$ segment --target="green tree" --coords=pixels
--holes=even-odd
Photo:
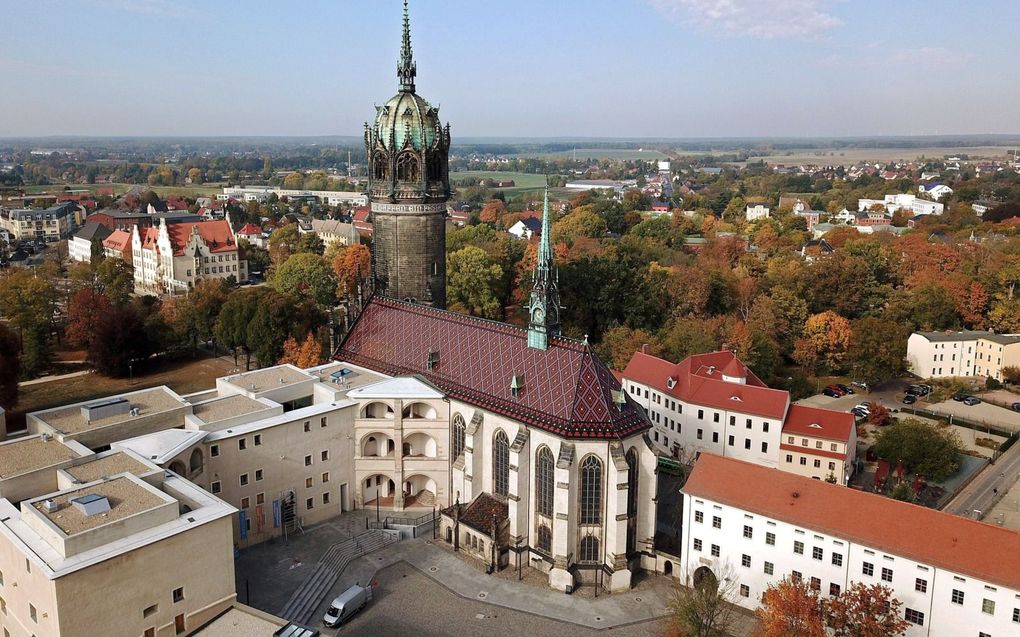
[[[261,287],[253,287],[238,290],[228,296],[220,312],[214,330],[215,337],[219,343],[231,350],[234,354],[236,366],[237,361],[236,356],[239,348],[246,356],[246,370],[250,369],[252,350],[249,346],[248,335],[248,327],[254,318],[263,297],[273,292],[269,288]]]
[[[134,290],[133,267],[120,259],[104,259],[96,268],[96,279],[100,289],[115,305],[125,305],[129,300]]]
[[[904,371],[904,356],[910,329],[894,321],[878,318],[864,318],[852,322],[850,344],[848,352],[848,361],[855,378],[864,381],[873,386],[896,377]]]
[[[122,376],[127,375],[135,363],[147,360],[152,351],[143,320],[133,305],[127,305],[120,307],[113,306],[110,311],[97,315],[88,350],[87,358],[100,373],[112,376]]]
[[[246,341],[249,349],[255,356],[260,367],[274,364],[282,357],[284,344],[288,337],[295,336],[298,319],[298,300],[292,296],[271,291],[260,299],[256,310],[247,328]],[[306,333],[300,330],[300,334]]]
[[[669,605],[670,614],[669,621],[670,627],[675,633],[684,637],[727,637],[736,619],[735,608],[737,578],[729,571],[721,573],[717,576],[710,571],[702,575],[697,572],[684,578],[683,582],[675,586]]]
[[[330,308],[336,305],[338,283],[332,268],[322,256],[308,252],[302,252],[293,255],[275,271],[270,281],[273,288],[280,293],[292,295],[299,299],[310,299],[323,308]]]
[[[572,212],[552,225],[552,240],[558,243],[562,242],[570,244],[578,238],[583,237],[599,238],[605,235],[608,229],[605,219],[596,214],[589,209],[582,207]]]
[[[652,356],[659,356],[661,348],[656,337],[646,330],[629,328],[624,326],[617,326],[610,329],[604,334],[600,343],[596,349],[602,359],[609,363],[612,369],[622,371],[636,352],[646,349],[646,353]]]
[[[908,470],[932,481],[942,481],[957,471],[960,463],[959,456],[962,450],[962,446],[958,437],[952,429],[913,419],[907,419],[879,431],[874,449],[877,455],[893,464],[902,462]]]
[[[296,248],[296,252],[301,253],[310,253],[322,256],[325,250],[325,246],[323,240],[314,232],[301,234],[298,240]]]
[[[503,269],[483,249],[473,246],[467,246],[447,256],[447,299],[450,309],[475,316],[493,319],[499,318],[503,311],[497,295],[498,286],[503,276]]]

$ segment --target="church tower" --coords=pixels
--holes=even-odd
[[[558,276],[554,270],[554,257],[551,245],[551,218],[548,187],[545,192],[541,234],[533,280],[533,287],[528,308],[530,315],[528,334],[528,347],[547,350],[549,336],[557,336],[560,332],[560,307],[558,288]]]
[[[397,73],[400,91],[382,106],[378,106],[374,123],[365,125],[365,145],[369,172],[368,188],[373,224],[373,285],[375,292],[388,297],[446,308],[445,231],[446,203],[450,196],[448,156],[450,144],[450,127],[441,125],[438,114],[439,110],[415,93],[416,66],[412,55],[407,0],[404,4],[402,41]]]

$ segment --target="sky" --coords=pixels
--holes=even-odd
[[[457,137],[782,137],[1020,133],[1020,53],[1014,30],[1020,22],[1020,2],[1011,0],[602,0],[411,0],[410,11],[418,93],[437,106]],[[400,45],[401,7],[399,0],[244,0],[37,0],[5,3],[3,45],[0,49],[0,136],[84,135],[91,136],[282,136],[361,135],[364,121],[397,90],[396,65]]]

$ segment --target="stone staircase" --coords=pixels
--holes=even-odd
[[[289,621],[307,625],[311,621],[313,613],[333,587],[347,566],[355,559],[396,541],[396,539],[380,530],[371,530],[344,541],[332,545],[320,559],[312,573],[294,593],[278,614]]]

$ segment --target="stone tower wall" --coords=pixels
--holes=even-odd
[[[393,204],[373,202],[373,234],[376,288],[386,296],[402,300],[412,299],[419,303],[430,302],[436,308],[446,308],[446,271],[445,204]],[[426,293],[426,285],[430,288],[431,295]]]

